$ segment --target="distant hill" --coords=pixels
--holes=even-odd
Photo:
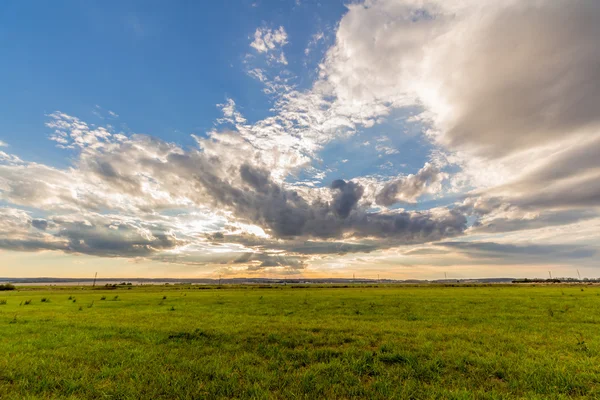
[[[462,284],[473,283],[511,283],[518,280],[514,278],[480,278],[458,279],[423,280],[412,279],[404,280],[380,279],[382,280],[359,278],[355,279],[335,278],[320,278],[318,279],[310,278],[278,279],[266,278],[243,278],[205,279],[150,278],[99,278],[95,280],[97,285],[128,283],[135,284],[205,284],[209,285],[220,284],[354,284],[378,284],[454,284],[458,283]],[[94,283],[94,278],[64,278],[48,277],[26,278],[8,278],[0,277],[0,282],[8,282],[18,284],[54,284],[77,285],[90,285]]]

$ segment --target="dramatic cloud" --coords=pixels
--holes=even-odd
[[[285,28],[257,28],[243,63],[247,73],[259,82],[272,105],[269,116],[254,121],[231,98],[218,105],[223,114],[210,131],[195,135],[195,145],[187,148],[146,135],[124,133],[110,125],[97,126],[62,112],[48,114],[49,137],[74,160],[66,169],[26,161],[0,150],[0,199],[8,206],[0,210],[0,248],[25,251],[50,250],[110,257],[142,258],[188,265],[218,265],[224,272],[259,272],[275,268],[294,274],[330,257],[362,252],[406,265],[416,261],[433,265],[525,263],[538,265],[553,259],[566,264],[597,259],[594,233],[600,212],[600,137],[600,3],[594,0],[482,1],[470,0],[370,0],[349,5],[335,32],[335,41],[319,64],[314,82],[301,90],[283,51],[289,40]],[[382,166],[411,162],[409,173],[394,172],[384,176],[354,168],[364,160],[345,156],[335,168],[323,161],[326,146],[361,135],[361,144],[367,142]],[[419,157],[393,140],[411,126],[419,140],[427,143],[427,154]],[[583,232],[573,244],[562,233]],[[325,35],[313,36],[307,54]],[[108,110],[101,118],[118,118]]]
[[[598,123],[598,98],[600,91],[597,66],[600,59],[600,51],[594,39],[600,34],[600,28],[596,22],[600,12],[600,7],[595,0],[518,2],[507,0],[484,4],[474,1],[391,1],[382,0],[351,5],[337,32],[337,43],[328,53],[323,72],[329,88],[341,102],[351,102],[361,107],[385,104],[392,108],[406,102],[422,103],[431,114],[441,142],[452,146],[463,147],[498,156],[552,139],[560,139],[566,132],[575,134]]]
[[[204,217],[206,228],[198,232],[219,232],[232,223],[250,224],[243,231],[272,237],[271,241],[259,244],[238,242],[239,246],[228,249],[231,254],[252,250],[251,266],[259,259],[264,267],[285,265],[296,269],[304,265],[304,255],[371,251],[378,248],[389,248],[392,237],[395,244],[428,242],[459,235],[466,229],[466,218],[457,211],[438,209],[420,212],[368,212],[367,205],[360,203],[364,190],[359,182],[334,180],[328,189],[306,189],[300,192],[273,177],[257,151],[233,158],[228,153],[229,146],[245,143],[230,133],[214,133],[207,139],[197,139],[200,149],[184,150],[172,144],[141,135],[126,136],[101,127],[91,128],[79,119],[60,113],[53,113],[49,125],[61,139],[60,146],[79,149],[79,157],[71,169],[61,170],[26,162],[2,165],[1,197],[13,204],[62,212],[45,219],[22,215],[21,248],[51,249],[99,256],[148,257],[170,261],[193,262],[180,252],[192,246],[206,249],[210,246],[208,238],[194,235],[179,218],[170,217],[162,213],[172,209],[215,209],[215,217],[223,220],[211,228],[206,213]],[[355,240],[361,238],[370,240],[368,244],[336,242],[330,240]],[[312,239],[327,240],[322,244],[306,244]],[[100,210],[111,210],[119,214],[109,214]],[[275,256],[271,251],[284,251]],[[277,240],[288,242],[284,247]],[[222,262],[228,258],[214,257]],[[177,253],[160,254],[172,250]]]

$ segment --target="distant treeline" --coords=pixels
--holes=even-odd
[[[514,283],[591,283],[600,282],[600,279],[592,278],[577,279],[573,278],[554,278],[550,279],[536,278],[526,278],[524,279],[516,279],[511,282]]]
[[[0,291],[6,291],[15,290],[15,286],[9,283],[5,284],[0,284]]]

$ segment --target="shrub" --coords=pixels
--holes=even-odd
[[[5,299],[0,299],[0,305],[5,305],[7,304],[7,300]]]
[[[0,284],[0,291],[6,291],[15,290],[16,288],[15,286],[9,283],[5,283],[7,284]]]
[[[25,300],[24,303],[24,305],[28,305],[31,304],[32,300]]]
[[[50,299],[45,297],[44,296],[41,300],[42,303],[49,303],[50,301]]]

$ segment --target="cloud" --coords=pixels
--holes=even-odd
[[[339,26],[336,45],[329,50],[322,72],[328,87],[340,102],[352,102],[361,107],[376,107],[384,103],[396,108],[406,102],[423,105],[432,119],[440,142],[454,148],[465,148],[491,156],[500,156],[550,140],[559,139],[566,133],[577,134],[583,129],[598,125],[598,98],[600,91],[597,66],[600,55],[595,39],[600,32],[596,20],[600,12],[599,4],[594,0],[521,2],[505,1],[484,4],[474,1],[390,1],[382,0],[350,5]]]
[[[186,148],[146,135],[126,134],[110,126],[96,126],[60,111],[48,115],[49,138],[72,155],[72,165],[63,169],[21,160],[15,155],[0,152],[0,199],[12,207],[2,211],[0,247],[27,250],[53,250],[113,257],[146,257],[162,261],[194,265],[215,264],[256,272],[274,267],[298,272],[320,258],[355,252],[375,252],[407,245],[421,246],[400,254],[404,257],[431,256],[471,262],[543,262],[551,256],[564,263],[595,257],[594,247],[576,244],[525,244],[523,237],[551,227],[560,233],[594,220],[600,210],[600,50],[595,41],[600,35],[600,4],[592,0],[540,0],[535,2],[455,0],[373,0],[351,4],[337,27],[335,44],[327,50],[314,83],[300,90],[292,73],[270,66],[288,63],[282,48],[289,43],[285,28],[257,28],[251,43],[255,56],[247,56],[248,74],[259,81],[272,104],[271,114],[257,121],[249,121],[233,98],[218,105],[223,115],[209,132],[195,136],[196,146]],[[402,107],[419,112],[399,122],[419,125],[433,150],[419,172],[390,178],[375,175],[350,177],[322,183],[327,167],[320,168],[321,152],[328,144],[381,124]],[[385,209],[400,204],[416,205],[425,195],[439,196],[450,190],[463,202],[415,211]],[[405,157],[389,141],[398,121],[394,120],[385,136],[362,138],[381,154]],[[428,244],[467,234],[470,241]],[[249,65],[265,58],[268,65]],[[510,236],[514,243],[496,243]],[[362,160],[349,160],[346,167]]]
[[[371,213],[356,207],[363,192],[362,187],[358,184],[341,180],[333,181],[331,188],[333,192],[331,201],[319,198],[309,202],[295,191],[287,189],[270,180],[268,171],[243,166],[240,173],[247,189],[235,187],[223,180],[213,176],[203,175],[197,177],[219,205],[228,208],[238,217],[263,227],[269,234],[282,238],[305,236],[317,238],[351,237],[395,237],[400,242],[410,242],[431,241],[436,239],[460,234],[466,227],[466,218],[459,213],[451,210],[439,210],[423,212]]]
[[[517,2],[511,0],[484,3],[473,1],[391,1],[382,0],[350,5],[337,30],[336,43],[328,52],[321,69],[321,77],[314,87],[333,97],[336,108],[369,114],[374,118],[387,115],[394,109],[413,104],[423,110],[418,120],[427,125],[430,138],[447,152],[450,161],[463,169],[457,178],[472,186],[488,187],[509,183],[535,168],[535,161],[544,158],[560,170],[560,150],[597,136],[600,128],[599,111],[600,86],[597,66],[600,61],[600,51],[594,40],[600,33],[596,20],[600,17],[600,6],[594,0]],[[587,157],[586,166],[598,167],[598,161]],[[563,173],[580,174],[567,165]],[[589,192],[588,201],[596,201]]]
[[[95,214],[88,213],[85,217],[77,215],[69,215],[53,216],[48,219],[31,218],[29,214],[19,209],[7,208],[0,208],[0,215],[2,219],[0,226],[0,248],[11,250],[31,251],[50,250],[57,250],[69,253],[86,254],[107,257],[131,257],[150,256],[162,250],[171,249],[185,242],[175,237],[171,232],[159,224],[145,222],[119,216]]]
[[[304,55],[308,56],[319,43],[320,42],[325,40],[325,34],[323,31],[319,31],[311,36],[311,39],[308,44],[304,51]]]
[[[253,48],[259,53],[263,53],[268,56],[267,60],[270,62],[274,62],[287,65],[287,61],[284,52],[280,49],[288,43],[288,36],[282,25],[277,29],[261,28],[257,28],[254,34],[254,39],[250,45]]]
[[[195,236],[199,232],[221,231],[227,223],[255,226],[273,240],[269,243],[256,244],[232,240],[228,252],[234,254],[248,249],[269,255],[271,250],[284,251],[280,256],[293,256],[303,260],[307,255],[370,251],[404,243],[422,243],[460,235],[466,228],[466,218],[458,212],[444,209],[415,212],[368,212],[368,202],[363,202],[364,187],[357,181],[334,180],[330,187],[298,190],[281,180],[277,169],[270,169],[258,142],[245,141],[243,136],[227,132],[213,133],[206,139],[197,138],[199,148],[185,150],[171,143],[143,135],[125,135],[100,127],[92,127],[77,118],[58,112],[50,115],[48,126],[67,141],[67,145],[79,151],[73,167],[62,170],[28,162],[0,165],[0,197],[11,204],[35,208],[36,213],[57,212],[51,217],[29,219],[29,228],[23,233],[22,248],[59,249],[68,252],[111,257],[149,257],[171,262],[212,262],[223,257],[199,257],[199,251],[214,251],[213,245],[204,238]],[[185,220],[168,214],[173,209],[204,209],[220,222],[194,232]],[[232,146],[239,149],[247,144],[248,152],[231,152]],[[232,110],[230,115],[234,116],[234,103],[228,103]],[[364,238],[368,243],[350,243]],[[47,235],[41,243],[40,233]],[[287,245],[276,245],[282,239]],[[271,264],[275,258],[266,258]]]
[[[332,204],[335,214],[341,218],[347,218],[352,210],[355,208],[359,200],[363,194],[364,190],[361,185],[353,182],[346,182],[343,180],[336,180],[331,183],[331,188],[337,191],[334,195]]]
[[[36,228],[43,231],[44,230],[46,230],[48,226],[48,221],[41,219],[35,219],[31,220],[31,225]]]
[[[377,193],[375,199],[378,205],[390,206],[398,202],[409,203],[415,203],[419,197],[426,193],[435,193],[441,189],[441,183],[448,175],[441,172],[439,168],[427,162],[424,167],[415,174],[411,174],[407,176],[396,179],[386,183],[382,189]]]
[[[597,250],[586,246],[570,245],[534,245],[530,244],[524,245],[506,244],[490,242],[443,242],[435,245],[442,247],[456,250],[470,257],[481,259],[498,259],[493,263],[513,263],[516,261],[526,263],[536,262],[543,263],[553,259],[564,260],[574,260],[590,258],[597,254]]]

